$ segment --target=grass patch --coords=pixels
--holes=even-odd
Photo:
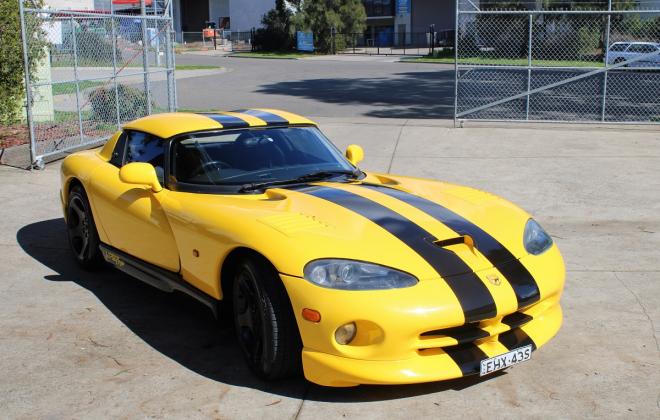
[[[78,121],[78,113],[75,111],[62,111],[54,110],[54,117],[53,121],[56,123],[64,123],[74,121]],[[83,120],[87,120],[91,119],[91,111],[82,111],[81,116]]]
[[[514,66],[527,66],[528,62],[527,58],[515,59],[494,58],[476,57],[470,58],[460,58],[457,63],[464,65],[491,65]],[[532,66],[549,67],[604,67],[604,63],[600,62],[577,60],[532,60]],[[454,57],[436,57],[424,56],[426,57],[404,58],[400,61],[408,62],[446,64],[454,64]]]
[[[264,52],[240,52],[231,54],[230,56],[235,57],[263,58],[270,59],[295,59],[307,57],[315,55],[316,54],[300,52],[282,51]]]
[[[52,95],[75,94],[76,90],[76,86],[75,83],[58,83],[52,85]],[[86,89],[92,88],[105,84],[101,81],[94,81],[84,80],[79,82],[79,89],[82,91]]]
[[[176,64],[175,70],[209,70],[220,69],[223,68],[219,66],[207,65],[180,65]]]
[[[179,108],[178,107],[177,112],[194,113],[214,113],[219,111],[220,109],[216,108],[212,109],[198,108]]]

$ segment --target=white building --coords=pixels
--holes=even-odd
[[[263,15],[275,7],[275,0],[173,0],[174,26],[179,40],[181,32],[201,32],[207,21],[215,22],[217,29],[222,27],[236,31],[249,31],[253,28],[260,28]]]

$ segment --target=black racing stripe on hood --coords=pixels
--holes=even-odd
[[[463,375],[464,376],[476,374],[480,372],[480,362],[488,358],[486,354],[474,344],[465,344],[461,345],[443,348],[444,352],[451,357],[454,362],[460,368]]]
[[[382,205],[361,196],[342,190],[329,187],[314,186],[301,189],[299,191],[334,203],[361,215],[383,228],[403,242],[428,262],[450,287],[459,301],[463,310],[466,322],[474,322],[494,317],[497,311],[494,299],[485,285],[464,261],[452,251],[434,246],[433,241],[438,239],[410,220]]]
[[[200,113],[198,114],[212,119],[217,122],[221,124],[225,129],[244,128],[249,127],[249,123],[246,121],[238,117],[224,114],[204,113]]]
[[[532,350],[536,350],[537,347],[532,338],[527,335],[522,329],[518,328],[503,333],[498,336],[498,341],[503,345],[509,350],[514,350],[514,349],[530,345],[532,346]]]
[[[540,293],[537,283],[531,274],[517,258],[502,244],[478,226],[461,216],[441,205],[419,196],[389,187],[371,184],[362,184],[361,187],[377,191],[404,202],[424,212],[447,226],[461,235],[468,235],[474,240],[475,246],[506,278],[513,288],[516,295],[519,308],[524,308],[540,300]]]

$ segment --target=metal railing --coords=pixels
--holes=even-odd
[[[382,33],[371,36],[363,33],[340,33],[334,34],[334,42],[336,46],[336,52],[342,54],[396,55],[407,55],[422,56],[445,51],[451,53],[454,42],[454,30],[441,30],[433,32]]]
[[[255,35],[255,31],[234,31],[217,29],[213,30],[209,33],[203,30],[194,32],[182,32],[177,35],[177,48],[185,51],[202,50],[219,50],[229,52],[252,51],[254,48],[253,40]]]
[[[142,116],[176,109],[176,90],[174,74],[173,34],[170,2],[165,3],[164,14],[147,14],[143,0],[140,15],[117,14],[114,10],[99,12],[27,8],[20,0],[20,9],[23,50],[28,51],[32,43],[45,36],[47,42],[43,57],[36,65],[36,77],[31,77],[27,70],[31,65],[28,53],[24,55],[26,82],[26,114],[30,140],[30,161],[34,167],[41,167],[45,158],[104,141],[126,122]]]
[[[610,0],[606,10],[481,10],[473,1],[459,0],[456,15],[456,38],[455,121],[457,125],[462,120],[579,122],[584,123],[660,123],[660,19],[660,10],[614,9]]]

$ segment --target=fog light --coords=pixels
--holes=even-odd
[[[338,328],[335,332],[335,339],[337,343],[344,345],[348,344],[355,338],[357,328],[355,322],[350,322]]]

